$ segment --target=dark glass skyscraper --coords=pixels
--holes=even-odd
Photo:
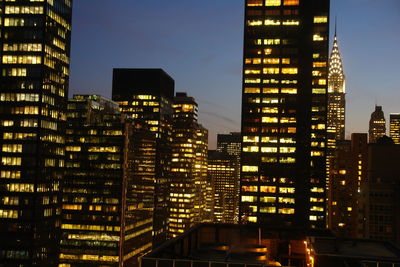
[[[112,99],[120,104],[120,111],[126,114],[131,118],[148,126],[150,130],[156,135],[156,173],[154,225],[153,235],[155,247],[166,240],[168,211],[167,203],[171,160],[172,122],[174,90],[174,80],[165,72],[161,69],[114,69],[113,74],[113,80]]]
[[[327,102],[327,76],[329,21],[329,0],[247,0],[245,13],[242,114],[242,148],[240,221],[297,227],[325,227],[326,148]]]
[[[64,143],[66,112],[66,103],[68,92],[72,0],[33,1],[15,0],[15,1],[0,1],[0,49],[1,53],[0,74],[0,155],[1,159],[0,172],[0,265],[13,266],[56,266],[58,257],[61,205],[61,184],[63,179],[65,150]]]

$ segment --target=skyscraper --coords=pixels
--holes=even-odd
[[[243,91],[242,104],[242,148],[240,221],[277,225],[305,227],[325,227],[326,147],[327,84],[328,72],[329,0],[312,0],[308,1],[290,0],[247,0],[245,13]]]
[[[339,50],[336,33],[335,31],[334,41],[330,58],[329,63],[328,86],[328,131],[328,138],[332,138],[335,140],[345,140],[345,92],[346,94],[345,85],[345,77],[343,69],[341,56]]]
[[[173,110],[172,106],[174,94],[174,80],[166,73],[161,69],[114,69],[113,74],[113,80],[112,99],[120,104],[120,111],[132,118],[147,125],[151,131],[155,133],[157,142],[156,157],[156,180],[155,197],[154,228],[153,232],[154,240],[154,245],[157,246],[166,240],[168,211],[167,203],[169,182],[169,177],[171,158],[172,118]]]
[[[386,122],[382,108],[382,106],[375,106],[375,110],[371,115],[370,121],[369,124],[369,143],[376,143],[379,138],[384,136],[386,133]]]
[[[65,132],[66,106],[68,90],[72,0],[34,1],[14,0],[16,1],[1,1],[0,6],[1,31],[0,42],[1,59],[0,68],[0,144],[1,148],[0,183],[0,263],[9,266],[56,266],[59,252],[61,208],[61,187],[64,171],[65,159],[64,136]]]
[[[186,93],[177,93],[174,99],[174,104],[172,144],[172,155],[169,197],[169,208],[168,231],[170,237],[175,237],[181,234],[195,224],[204,220],[206,215],[207,183],[207,160],[208,138],[208,131],[199,124],[197,120],[198,114],[198,107],[193,97],[188,97]]]
[[[346,139],[345,138],[345,77],[343,69],[341,56],[339,50],[336,32],[336,24],[335,27],[335,32],[333,45],[329,62],[328,85],[328,99],[327,122],[327,186],[327,190],[329,190],[330,167],[331,159],[333,158],[337,145],[337,141]]]
[[[242,137],[240,132],[232,132],[229,134],[217,134],[217,151],[226,154],[235,158],[236,160],[236,165],[237,171],[235,171],[237,177],[236,177],[235,181],[236,183],[234,187],[236,191],[235,196],[233,199],[236,203],[233,204],[234,209],[235,208],[233,221],[236,223],[238,222],[239,214],[239,205],[240,183],[240,174],[241,158],[240,160],[241,152],[241,141]]]
[[[394,142],[396,144],[400,144],[400,114],[390,114],[390,136]]]
[[[66,174],[64,179],[63,196],[62,232],[60,262],[64,266],[137,266],[139,256],[151,250],[152,246],[153,214],[154,208],[155,166],[155,135],[142,126],[118,111],[118,104],[98,95],[75,95],[68,103],[68,122],[66,140]]]
[[[208,150],[208,172],[209,178],[212,182],[213,188],[214,208],[213,206],[214,222],[223,223],[238,223],[238,190],[239,186],[237,178],[237,174],[239,171],[237,159],[235,156],[225,153],[213,150]]]

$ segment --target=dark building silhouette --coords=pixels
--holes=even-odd
[[[0,266],[56,266],[58,261],[61,219],[61,188],[65,166],[64,143],[67,96],[68,94],[72,0],[34,1],[0,1],[0,48],[1,53],[0,74],[0,161]]]
[[[147,125],[151,131],[155,133],[157,140],[155,201],[154,224],[154,245],[157,246],[166,240],[167,236],[167,226],[168,210],[167,203],[171,159],[172,123],[174,88],[174,80],[166,73],[161,69],[113,69],[113,80],[112,99],[120,104],[120,111],[132,118]]]
[[[238,180],[238,173],[240,170],[236,157],[232,155],[214,150],[208,150],[208,173],[209,179],[212,183],[214,204],[213,205],[214,222],[221,223],[238,223],[238,203],[239,205],[238,196],[239,198],[238,191],[239,187]]]
[[[242,112],[242,135],[240,220],[245,223],[250,222],[271,225],[299,226],[304,227],[326,227],[325,202],[326,196],[326,151],[328,60],[329,12],[330,0],[316,1],[280,0],[247,0],[245,13]]]
[[[366,133],[355,133],[351,135],[351,140],[347,140],[338,142],[335,151],[332,155],[330,172],[328,202],[328,228],[339,236],[344,237],[365,238],[365,221],[363,217],[363,211],[365,208],[360,201],[362,195],[361,190],[367,181],[368,157],[368,137]]]
[[[120,113],[118,104],[97,95],[75,95],[68,103],[68,122],[66,140],[66,174],[64,179],[63,196],[62,232],[60,262],[61,266],[138,266],[138,257],[150,251],[152,247],[152,239],[154,203],[156,142],[154,134],[125,115]]]
[[[400,144],[400,114],[390,114],[390,136],[394,142],[396,144]]]
[[[369,143],[376,143],[379,138],[384,136],[386,133],[386,122],[382,108],[382,106],[375,106],[375,109],[371,116],[369,124]]]
[[[202,222],[206,219],[207,209],[207,161],[208,139],[208,131],[201,125],[197,122],[198,112],[198,106],[193,97],[188,97],[186,93],[176,93],[173,106],[174,112],[173,116],[172,145],[172,153],[169,194],[168,199],[169,207],[168,230],[168,236],[172,238],[180,235],[185,231],[197,223]]]
[[[389,137],[384,136],[375,143],[369,145],[368,152],[368,173],[367,182],[362,189],[363,195],[362,203],[365,208],[363,211],[366,224],[365,231],[365,236],[372,239],[389,241],[399,246],[400,244],[400,166],[399,162],[400,156],[400,146],[395,144]]]

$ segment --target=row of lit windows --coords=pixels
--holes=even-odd
[[[285,6],[295,6],[299,5],[300,1],[300,0],[248,0],[247,2],[247,6],[252,7],[259,6],[263,6],[265,1],[265,6],[281,6],[282,4]]]
[[[19,212],[16,210],[8,210],[0,209],[0,218],[13,219],[17,219],[18,217]]]
[[[5,9],[5,14],[43,14],[43,7],[41,6],[6,6]]]
[[[262,136],[261,138],[261,142],[266,143],[278,143],[278,137],[266,136]],[[243,136],[243,142],[247,142],[258,143],[260,140],[259,136]],[[291,137],[281,137],[279,140],[280,143],[296,143],[295,139]]]
[[[0,101],[17,101],[38,102],[39,100],[39,94],[33,94],[15,93],[1,93],[0,96]]]
[[[261,151],[261,153],[278,153],[278,148],[276,147],[261,147],[261,148],[257,146],[247,146],[243,147],[243,152],[257,152]],[[289,154],[290,153],[294,153],[296,152],[296,148],[294,147],[280,147],[279,149],[279,153],[285,154],[285,153]]]
[[[292,67],[294,68],[263,68],[262,71],[263,74],[281,74],[279,73],[286,74],[297,74],[298,72],[298,68],[296,68]],[[259,69],[245,69],[245,74],[261,74],[261,70]]]
[[[272,193],[277,193],[277,187],[275,186],[242,186],[242,191],[245,192],[253,192]],[[295,188],[291,187],[279,187],[279,193],[284,194],[294,194],[295,192]],[[255,196],[242,196],[242,202],[253,202],[255,198]]]
[[[245,60],[245,64],[255,64],[255,65],[263,63],[264,64],[281,64],[279,63],[285,64],[289,64],[291,63],[291,59],[289,58],[262,58],[264,59],[258,58],[246,58]],[[264,41],[265,43],[265,40]]]
[[[265,20],[251,20],[247,21],[247,25],[250,26],[260,26],[264,25],[268,26],[272,25],[273,26],[281,25],[290,26],[296,26],[300,24],[300,21],[298,20],[285,20],[283,21],[279,20],[267,19]]]
[[[3,51],[27,51],[38,52],[42,51],[42,44],[38,43],[21,43],[7,44],[7,43],[3,45]]]

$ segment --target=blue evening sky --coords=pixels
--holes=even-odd
[[[77,93],[96,93],[111,98],[112,68],[117,67],[146,68],[162,68],[174,78],[176,85],[176,91],[185,91],[191,96],[195,97],[199,105],[200,121],[210,132],[210,148],[214,147],[217,133],[226,133],[240,130],[241,104],[241,83],[244,0],[95,0],[74,1],[70,88],[70,95]],[[334,16],[338,17],[338,32],[339,46],[342,54],[347,82],[347,111],[346,134],[367,131],[369,118],[375,104],[382,105],[388,121],[390,113],[400,113],[400,0],[331,0],[331,27],[333,35]]]

